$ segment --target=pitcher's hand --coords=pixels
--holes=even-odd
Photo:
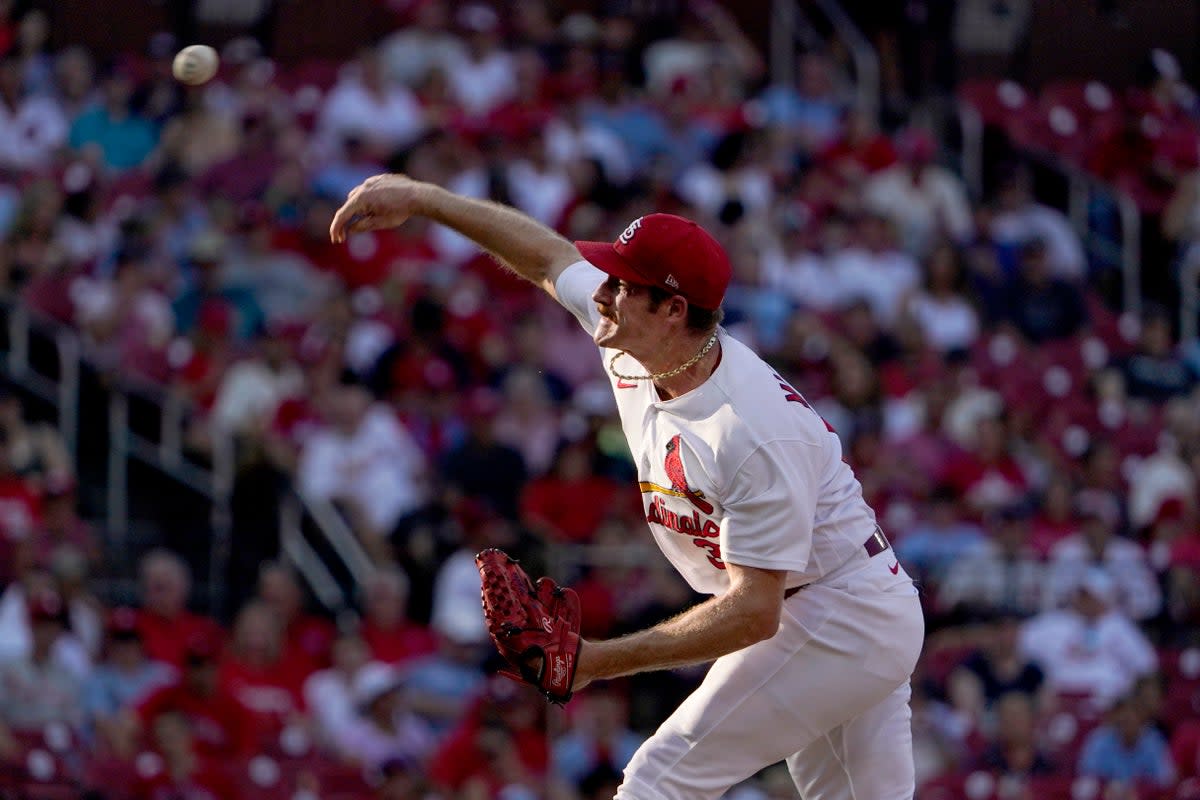
[[[418,194],[427,185],[399,174],[382,174],[367,179],[349,193],[345,202],[334,216],[330,226],[330,239],[336,243],[344,242],[348,234],[365,231],[398,227],[417,211]]]

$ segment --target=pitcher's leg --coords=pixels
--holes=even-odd
[[[627,768],[617,800],[706,800],[718,798],[731,786],[808,745],[848,719],[867,710],[892,693],[896,682],[864,671],[842,651],[830,649],[818,641],[810,641],[794,652],[770,640],[718,660],[702,684],[636,753]]]
[[[812,800],[912,800],[915,788],[911,730],[910,685],[905,682],[880,703],[831,731],[788,759],[787,764],[802,798]]]

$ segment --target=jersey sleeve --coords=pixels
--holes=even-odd
[[[591,298],[596,289],[606,278],[606,274],[586,261],[579,261],[566,268],[559,276],[555,284],[555,289],[559,303],[574,315],[588,334],[593,334],[600,319],[598,310]]]
[[[773,441],[760,446],[742,464],[734,475],[723,503],[724,516],[720,528],[722,559],[730,563],[757,568],[802,572],[807,568],[811,551],[820,469],[824,453],[815,443],[801,441]]]

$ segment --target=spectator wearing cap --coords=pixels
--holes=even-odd
[[[312,670],[328,666],[336,630],[330,620],[305,612],[305,597],[296,571],[281,562],[267,562],[260,566],[258,584],[258,599],[269,607],[283,626],[283,658],[290,664],[302,664]]]
[[[1138,678],[1154,671],[1158,663],[1157,655],[1145,635],[1124,615],[1115,609],[1115,587],[1111,576],[1103,570],[1092,569],[1078,576],[1071,605],[1064,609],[1047,611],[1028,621],[1022,628],[1019,645],[1021,652],[1035,661],[1045,671],[1050,688],[1058,693],[1085,695],[1102,704],[1110,702],[1130,690]]]
[[[410,762],[423,762],[433,749],[435,741],[432,729],[426,721],[413,712],[407,701],[405,688],[397,672],[387,665],[373,663],[363,667],[354,678],[353,699],[356,713],[350,722],[335,734],[335,748],[342,758],[376,770],[392,759],[403,759]]]
[[[71,123],[69,146],[88,157],[92,157],[106,168],[116,172],[140,166],[158,146],[158,130],[152,122],[135,113],[132,107],[134,83],[128,68],[118,64],[111,68],[101,83],[103,102],[85,111]]]
[[[169,685],[176,679],[176,671],[167,664],[150,660],[146,657],[137,623],[137,612],[130,608],[116,608],[109,616],[103,662],[97,665],[83,687],[83,709],[99,740],[107,744],[118,744],[121,736],[118,730],[122,713],[131,709],[156,689]]]
[[[197,752],[219,758],[237,757],[248,753],[254,745],[254,719],[237,700],[221,689],[218,680],[218,664],[222,648],[220,639],[203,632],[195,632],[186,640],[178,680],[150,693],[129,712],[122,715],[119,725],[118,752],[130,755],[144,734],[153,731],[155,720],[165,713],[177,713],[184,717],[194,739]]]
[[[1029,512],[1022,506],[1007,506],[987,517],[991,535],[972,553],[967,553],[949,565],[937,594],[939,607],[948,612],[985,615],[1002,612],[1032,615],[1045,607],[1045,568],[1030,545]]]
[[[974,233],[974,224],[963,181],[948,170],[935,164],[936,143],[928,131],[911,129],[900,134],[897,147],[901,162],[872,176],[863,186],[864,206],[888,217],[896,226],[905,249],[917,255],[927,254],[941,237],[959,244],[966,243]]]
[[[1079,757],[1078,774],[1102,779],[1130,783],[1143,781],[1164,788],[1174,781],[1176,773],[1167,741],[1162,734],[1151,726],[1135,695],[1129,694],[1118,699],[1108,711],[1108,722],[1091,732],[1085,740]]]
[[[409,578],[399,567],[385,567],[377,570],[366,579],[362,588],[362,604],[363,616],[360,633],[373,660],[396,666],[433,653],[437,647],[436,638],[427,626],[411,621],[408,616]]]
[[[368,547],[380,561],[391,561],[386,539],[407,516],[414,514],[424,507],[428,498],[428,468],[423,454],[391,409],[375,401],[370,392],[351,375],[344,375],[341,383],[328,389],[319,401],[326,425],[307,438],[302,447],[297,473],[297,482],[300,490],[313,499],[342,504]]]
[[[159,549],[151,552],[143,558],[139,568],[142,606],[138,614],[138,626],[148,658],[179,668],[184,665],[187,653],[196,637],[213,641],[218,650],[223,636],[220,626],[212,619],[191,613],[186,606],[191,586],[190,571],[183,560],[171,552]]]
[[[31,594],[28,604],[29,623],[32,631],[32,646],[27,656],[0,665],[0,755],[11,755],[14,744],[12,733],[41,731],[47,724],[60,723],[78,729],[83,721],[80,699],[82,684],[80,677],[55,656],[55,646],[67,626],[66,607],[59,595],[48,589]]]
[[[0,169],[32,172],[49,167],[54,156],[67,139],[68,123],[58,103],[52,97],[31,95],[26,92],[23,85],[23,61],[18,54],[10,53],[0,56]]]
[[[1148,565],[1145,552],[1138,544],[1115,534],[1121,511],[1108,495],[1085,491],[1078,494],[1077,501],[1080,530],[1062,540],[1052,548],[1050,555],[1051,601],[1060,604],[1088,571],[1102,570],[1111,580],[1116,590],[1116,609],[1134,620],[1144,620],[1155,616],[1162,608],[1162,595],[1157,579]]]

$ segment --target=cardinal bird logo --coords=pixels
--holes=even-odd
[[[665,471],[671,483],[671,490],[686,498],[698,509],[705,514],[713,514],[714,508],[712,504],[703,499],[702,495],[690,489],[684,471],[681,452],[681,436],[677,433],[666,445]]]

